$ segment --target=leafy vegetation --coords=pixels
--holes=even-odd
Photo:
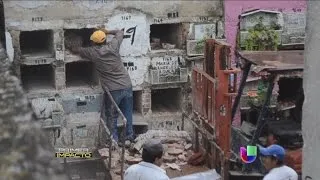
[[[197,54],[198,52],[199,54],[203,53],[205,45],[206,38],[204,38],[196,42],[195,50]]]
[[[248,92],[249,100],[249,102],[248,100],[249,105],[259,107],[260,105],[261,107],[264,102],[265,102],[267,89],[268,88],[268,84],[267,81],[261,80],[260,80],[258,84],[257,92]]]
[[[247,38],[245,40],[245,50],[254,51],[274,50],[277,50],[278,45],[279,37],[276,31],[280,29],[280,25],[276,24],[277,23],[272,23],[270,27],[265,26],[262,22],[263,18],[260,18],[259,21],[253,28],[248,30],[249,34]]]

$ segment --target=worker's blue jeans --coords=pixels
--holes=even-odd
[[[109,92],[112,96],[114,100],[127,120],[126,133],[126,140],[133,140],[134,136],[133,128],[132,124],[133,104],[133,94],[132,87],[130,87],[130,88],[112,91]],[[114,105],[111,101],[106,93],[105,94],[105,116],[106,114],[105,118],[107,121],[106,123],[112,132],[112,137],[113,135],[114,140],[118,142],[119,138],[118,135],[117,124],[117,120],[119,116],[119,114],[116,110],[115,106]]]

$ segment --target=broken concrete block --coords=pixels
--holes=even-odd
[[[178,157],[179,160],[182,161],[186,161],[186,158],[184,154],[180,154]]]
[[[181,144],[175,144],[175,148],[178,149],[184,150],[186,148]]]
[[[175,148],[175,144],[167,144],[167,148],[170,149],[171,148]]]
[[[172,156],[163,156],[163,161],[166,163],[174,163],[176,160],[176,158]]]
[[[162,143],[166,143],[170,142],[173,143],[178,142],[182,140],[189,142],[191,142],[191,138],[187,131],[179,131],[167,130],[169,131],[163,130],[149,130],[147,133],[139,135],[136,139],[136,143],[134,145],[134,149],[135,149],[141,153],[142,151],[142,145],[149,139],[160,139]]]
[[[102,158],[106,158],[109,157],[109,149],[107,148],[102,148],[104,149],[99,149],[98,151],[100,155]]]
[[[138,158],[140,157],[136,158],[132,157],[134,158],[128,159],[126,161],[128,164],[129,165],[137,164],[141,162],[142,160],[142,158]]]
[[[139,154],[135,154],[134,157],[136,158],[141,157]]]
[[[180,166],[174,163],[166,163],[167,166],[174,170],[176,170],[181,171],[181,170]]]
[[[187,151],[191,149],[192,148],[192,144],[189,144],[185,145],[185,150],[187,150]]]
[[[172,149],[168,149],[167,153],[170,155],[178,155],[183,153],[183,150],[182,149],[170,148]]]

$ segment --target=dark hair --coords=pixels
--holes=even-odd
[[[143,149],[142,155],[142,159],[144,162],[153,163],[155,162],[156,158],[160,158],[158,159],[162,158],[163,153],[163,149],[154,149],[147,151],[149,150]]]

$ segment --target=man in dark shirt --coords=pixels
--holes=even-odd
[[[120,30],[113,30],[109,31],[103,30],[98,30],[93,33],[90,38],[93,46],[87,47],[82,47],[82,41],[80,37],[72,36],[66,37],[65,45],[71,52],[79,54],[84,57],[94,62],[99,75],[101,84],[104,91],[110,91],[113,98],[126,118],[127,119],[126,140],[132,141],[134,137],[134,134],[132,126],[133,98],[132,83],[129,75],[127,71],[124,66],[119,53],[120,46],[123,40],[124,33],[124,29]],[[107,121],[106,123],[113,131],[112,137],[113,135],[114,140],[118,142],[117,123],[118,114],[112,106],[113,106],[107,95],[105,94],[105,109]],[[113,39],[109,42],[106,42],[106,34],[114,35]]]

